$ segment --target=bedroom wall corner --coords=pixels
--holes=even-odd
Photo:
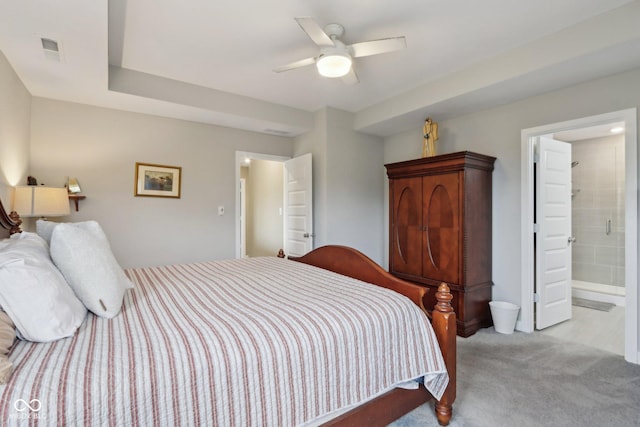
[[[312,153],[313,204],[313,218],[314,248],[328,244],[327,239],[326,196],[326,183],[327,165],[326,146],[327,142],[326,129],[326,109],[321,109],[314,114],[313,119],[313,126],[311,130],[294,138],[294,144],[293,157],[297,157],[308,153]]]
[[[295,143],[294,156],[311,152],[313,156],[314,204],[314,219],[315,247],[331,244],[339,244],[353,247],[364,253],[377,263],[382,265],[384,250],[383,246],[384,240],[382,176],[383,147],[381,138],[353,131],[354,117],[352,113],[332,108],[324,108],[315,113],[314,129],[296,138]]]
[[[383,182],[383,139],[377,136],[369,135],[354,131],[354,114],[333,108],[327,108],[327,187],[328,191],[327,204],[330,243],[350,246],[360,250],[381,266],[383,262],[385,231],[384,222],[384,194],[382,190]]]
[[[11,187],[20,184],[26,184],[26,180],[30,167],[30,132],[32,96],[18,76],[2,52],[0,51],[0,175],[1,192],[0,196],[6,209],[11,209]]]
[[[605,113],[640,106],[640,68],[578,84],[502,106],[440,121],[439,153],[446,153],[468,150],[497,157],[493,178],[493,216],[492,220],[493,246],[493,298],[520,304],[521,298],[521,199],[521,131],[528,128],[566,121]],[[416,129],[385,138],[385,163],[420,157],[417,150],[421,143],[420,129],[423,123],[417,123]],[[388,204],[388,193],[384,201]]]
[[[211,125],[35,97],[32,106],[31,172],[41,181],[49,185],[63,186],[66,176],[76,176],[87,198],[81,202],[79,212],[74,211],[61,221],[99,220],[107,233],[115,255],[123,267],[151,266],[235,257],[236,151],[256,152],[287,157],[292,155],[292,139]],[[181,199],[134,196],[135,162],[182,167]],[[218,206],[224,206],[224,215],[218,215]]]

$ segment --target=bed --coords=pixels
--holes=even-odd
[[[441,425],[449,423],[455,394],[455,316],[450,305],[451,295],[444,284],[439,288],[430,326],[423,303],[427,289],[394,278],[357,250],[338,246],[325,246],[296,259],[265,257],[242,260],[228,260],[125,270],[134,287],[125,294],[120,312],[110,320],[89,313],[71,337],[44,343],[16,340],[8,355],[14,370],[6,385],[0,385],[0,413],[3,425],[41,424],[48,425],[384,425],[436,396],[435,411]],[[18,231],[19,217],[7,215],[0,205],[0,223],[6,230]]]

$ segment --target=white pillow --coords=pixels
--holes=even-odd
[[[10,244],[0,248],[0,304],[15,324],[20,338],[38,342],[49,342],[73,335],[85,318],[87,310],[74,294],[47,254],[42,251],[43,242],[26,235],[10,239]]]
[[[112,318],[119,313],[125,292],[133,286],[120,267],[112,253],[105,235],[98,223],[94,221],[86,222],[81,228],[75,223],[63,223],[56,226],[52,234],[50,251],[52,259],[64,276],[76,295],[89,310],[101,317]]]
[[[51,236],[54,229],[59,223],[45,220],[39,218],[36,222],[36,233],[46,241],[49,246],[51,241]]]
[[[26,258],[29,258],[34,256],[43,257],[50,261],[51,259],[49,253],[49,244],[41,237],[38,234],[24,231],[20,233],[16,233],[10,236],[9,244],[12,246],[11,251],[13,253],[19,253]],[[14,243],[13,242],[17,241],[23,242],[19,244]]]
[[[37,235],[44,239],[49,246],[51,243],[51,239],[53,231],[60,223],[41,219],[36,220],[36,231]],[[74,226],[93,231],[102,238],[104,238],[104,241],[108,243],[106,236],[103,231],[99,224],[96,221],[90,220],[89,221],[66,223]]]

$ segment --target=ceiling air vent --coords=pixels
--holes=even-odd
[[[61,59],[59,43],[55,40],[42,37],[41,42],[45,58],[59,62]]]

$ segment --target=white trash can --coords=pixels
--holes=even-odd
[[[509,302],[497,301],[491,301],[489,303],[494,325],[496,332],[504,334],[513,334],[520,307]]]

